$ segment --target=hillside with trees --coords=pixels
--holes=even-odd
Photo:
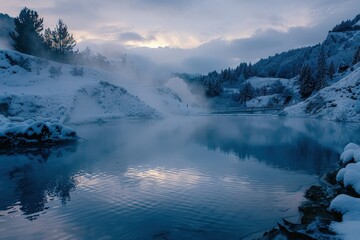
[[[294,49],[260,60],[254,64],[242,62],[234,69],[229,68],[221,70],[220,72],[214,71],[206,75],[195,75],[195,76],[184,74],[178,75],[186,80],[193,89],[194,92],[203,93],[215,107],[222,105],[242,106],[246,107],[249,100],[256,99],[260,102],[268,95],[268,106],[273,105],[275,98],[278,103],[278,107],[283,107],[304,100],[328,86],[339,80],[339,76],[343,73],[354,69],[354,65],[360,61],[360,31],[358,23],[360,19],[360,15],[358,15],[352,20],[347,20],[336,26],[329,33],[325,41],[319,44],[313,46]],[[268,83],[259,87],[255,86],[250,87],[254,79],[262,78],[264,83]],[[275,81],[282,86],[281,91],[274,97],[273,85]],[[283,79],[291,79],[290,83]]]

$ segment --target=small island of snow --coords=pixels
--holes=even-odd
[[[13,122],[6,118],[0,115],[0,147],[5,148],[27,146],[50,145],[54,145],[72,142],[76,142],[78,139],[76,132],[72,129],[61,124],[47,121],[37,121],[33,120],[19,121]]]

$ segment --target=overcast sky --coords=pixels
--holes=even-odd
[[[155,62],[173,67],[175,71],[205,72],[230,66],[236,66],[240,61],[254,62],[261,58],[289,49],[316,44],[324,40],[328,31],[336,24],[342,20],[351,19],[360,13],[360,0],[301,0],[297,1],[285,0],[140,0],[17,0],[0,0],[2,11],[14,17],[25,6],[38,12],[40,16],[44,18],[44,27],[54,27],[58,18],[62,18],[76,38],[79,48],[89,45],[94,49],[108,54],[121,52],[143,63]]]

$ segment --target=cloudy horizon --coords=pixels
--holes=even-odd
[[[77,40],[79,49],[83,49],[87,46],[106,54],[125,53],[142,62],[153,62],[171,68],[175,71],[181,71],[205,73],[212,70],[235,66],[242,62],[255,62],[260,59],[290,49],[312,45],[322,42],[331,28],[342,20],[351,19],[357,15],[360,3],[354,0],[336,1],[332,0],[302,1],[291,1],[281,0],[271,1],[259,0],[255,1],[217,0],[202,1],[198,0],[180,0],[176,1],[156,0],[125,0],[121,1],[109,0],[102,1],[86,0],[71,1],[67,0],[52,0],[44,2],[40,0],[33,0],[30,5],[26,0],[18,0],[14,2],[2,2],[2,11],[13,17],[17,16],[20,10],[25,6],[38,12],[40,16],[44,18],[44,27],[54,27],[59,18],[63,19]]]

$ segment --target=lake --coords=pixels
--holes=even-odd
[[[296,222],[299,218],[297,208],[304,199],[303,194],[309,185],[316,184],[324,173],[335,168],[342,149],[350,141],[360,143],[359,124],[339,123],[309,119],[292,119],[269,116],[211,115],[206,116],[172,117],[161,120],[122,120],[100,124],[89,124],[72,126],[83,139],[78,145],[50,148],[19,149],[0,152],[0,238],[6,239],[220,239],[251,238],[273,227],[283,218]]]

